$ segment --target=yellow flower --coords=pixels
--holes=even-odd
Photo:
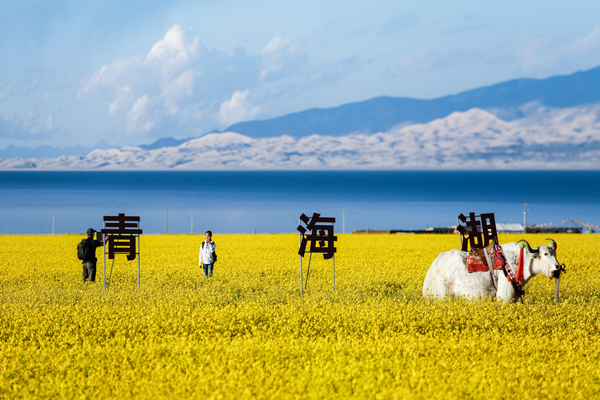
[[[81,283],[82,264],[76,257],[77,235],[0,237],[0,398],[34,397],[165,398],[522,398],[594,398],[600,396],[600,278],[597,267],[600,239],[597,235],[556,235],[559,261],[566,264],[568,273],[561,279],[561,304],[553,305],[554,283],[540,276],[529,282],[523,304],[506,304],[489,300],[477,302],[461,299],[434,302],[421,297],[424,275],[437,254],[460,246],[455,235],[339,235],[335,260],[337,290],[333,290],[332,263],[316,253],[312,258],[306,293],[300,296],[298,236],[291,234],[276,235],[214,235],[220,251],[212,279],[205,279],[198,267],[198,250],[202,235],[141,235],[141,292],[137,293],[137,261],[128,262],[124,256],[116,257],[109,291],[103,289],[103,265],[100,253],[95,284]],[[531,235],[500,235],[501,244],[523,238],[533,245],[546,244],[545,236]],[[307,261],[305,257],[303,279],[306,284]]]

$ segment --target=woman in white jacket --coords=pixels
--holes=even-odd
[[[214,262],[216,261],[215,248],[215,244],[212,240],[212,232],[208,230],[205,234],[206,239],[201,245],[199,255],[199,266],[202,267],[203,266],[204,273],[206,277],[212,277],[213,269]]]

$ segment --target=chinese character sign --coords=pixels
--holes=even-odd
[[[468,251],[468,245],[470,245],[471,249],[480,249],[486,247],[491,242],[495,241],[497,236],[495,217],[493,213],[482,214],[480,215],[481,221],[478,221],[474,212],[470,212],[468,218],[461,213],[458,218],[466,226],[458,225],[457,229],[464,239],[462,242],[462,251]],[[481,226],[481,231],[479,230],[479,226]]]
[[[308,242],[310,242],[310,247],[309,252],[314,253],[324,253],[324,259],[331,259],[336,251],[333,243],[338,240],[334,233],[334,228],[335,218],[331,217],[321,217],[321,215],[317,213],[313,213],[312,219],[303,214],[300,217],[301,223],[297,229],[302,236],[300,247],[298,254],[302,257],[304,256]],[[302,226],[302,221],[306,226],[306,228]],[[306,232],[310,230],[310,234]]]
[[[114,259],[114,254],[126,254],[129,261],[135,260],[136,256],[136,237],[143,233],[139,226],[140,216],[126,216],[122,213],[117,216],[104,216],[105,228],[100,231],[107,236],[109,247],[108,251],[109,259]]]

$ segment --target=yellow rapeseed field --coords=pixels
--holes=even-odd
[[[314,254],[306,295],[299,296],[298,235],[216,235],[218,260],[212,280],[204,277],[196,262],[202,235],[141,235],[141,293],[137,293],[137,262],[127,262],[123,255],[117,258],[109,291],[103,291],[101,260],[95,285],[81,283],[81,263],[76,257],[76,245],[83,236],[0,236],[0,398],[199,398],[232,399],[257,398],[378,398],[590,399],[600,397],[600,237],[596,235],[551,235],[558,243],[559,261],[565,263],[568,271],[561,281],[561,304],[553,305],[554,282],[540,275],[527,284],[524,304],[505,304],[491,301],[471,302],[462,300],[430,301],[421,297],[422,282],[429,265],[440,252],[459,247],[457,235],[339,235],[336,259],[336,291],[332,290],[331,261]],[[546,235],[500,235],[501,244],[525,238],[534,246],[546,244]]]

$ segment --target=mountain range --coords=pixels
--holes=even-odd
[[[288,135],[294,137],[302,137],[314,134],[332,136],[340,136],[352,133],[363,133],[367,134],[387,131],[395,127],[419,123],[426,123],[449,115],[454,112],[477,108],[488,111],[506,121],[523,118],[540,107],[555,108],[570,108],[600,101],[600,66],[593,69],[564,76],[557,76],[544,79],[517,79],[431,100],[391,97],[380,97],[360,102],[342,105],[338,107],[321,109],[315,108],[267,120],[240,122],[227,127],[223,132],[235,132],[254,138]]]
[[[302,169],[325,170],[472,169],[483,170],[504,169],[598,169],[600,162],[600,105],[562,109],[541,109],[527,117],[511,121],[505,121],[486,111],[474,108],[464,112],[455,112],[446,117],[423,124],[416,124],[373,134],[353,134],[336,137],[316,135],[296,138],[287,135],[271,138],[253,138],[233,132],[213,133],[186,142],[178,146],[147,150],[138,147],[104,150],[95,150],[85,157],[69,156],[54,158],[26,160],[20,159],[0,160],[0,169],[9,170],[31,169],[46,170],[294,170]]]
[[[267,120],[242,122],[233,125],[222,131],[213,131],[199,138],[162,138],[151,144],[118,149],[96,148],[88,154],[68,154],[45,156],[8,157],[0,151],[0,169],[304,169],[456,169],[473,168],[496,169],[563,169],[567,168],[598,169],[600,157],[600,67],[587,71],[544,79],[518,79],[431,100],[383,97],[327,109],[312,109]]]

